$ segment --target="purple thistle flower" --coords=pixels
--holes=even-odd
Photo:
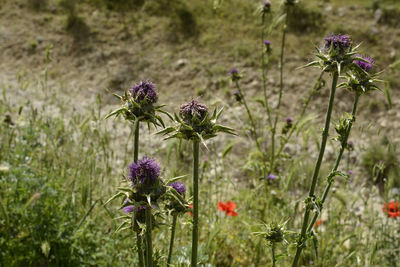
[[[277,179],[277,176],[273,174],[269,174],[267,177],[267,179],[272,181]]]
[[[195,117],[200,118],[198,119],[202,120],[207,116],[208,112],[208,108],[206,105],[202,104],[195,100],[193,100],[180,106],[180,115],[181,115],[183,119],[190,121]]]
[[[155,160],[147,157],[143,157],[141,161],[140,159],[136,164],[135,162],[131,163],[131,164],[128,169],[129,173],[128,174],[128,179],[134,184],[138,184],[136,183],[142,184],[147,183],[154,184],[160,176],[161,170],[160,166],[157,164]]]
[[[265,40],[264,43],[264,45],[269,46],[271,45],[271,41],[269,40]]]
[[[180,182],[174,182],[168,185],[173,188],[181,195],[182,195],[186,192],[186,188],[184,184]]]
[[[286,122],[289,124],[293,122],[293,119],[291,117],[287,117],[289,118],[286,118]]]
[[[129,213],[133,212],[134,208],[134,205],[130,205],[128,206],[127,206],[121,209],[121,211],[125,213]]]
[[[359,54],[358,54],[355,56],[364,59],[365,61],[358,60],[354,60],[354,64],[355,63],[359,66],[364,70],[367,72],[369,72],[371,69],[373,65],[374,61],[370,56],[363,56]]]
[[[351,171],[350,169],[348,172],[348,175],[352,175],[353,173],[352,169]]]
[[[347,35],[339,35],[341,34],[333,35],[333,34],[329,36],[325,38],[324,39],[325,45],[325,49],[329,50],[332,48],[331,47],[335,50],[340,50],[338,51],[343,52],[346,50],[350,47],[352,42],[351,41],[350,37]]]
[[[232,68],[229,72],[230,75],[238,75],[239,73],[239,72],[237,68]]]
[[[139,83],[134,85],[129,91],[132,95],[136,102],[140,102],[144,100],[147,100],[147,102],[152,104],[156,102],[157,102],[158,96],[156,90],[155,92],[155,87],[153,83],[149,81],[142,81]]]
[[[264,0],[263,8],[263,12],[267,13],[270,12],[271,6],[271,4],[270,0]]]

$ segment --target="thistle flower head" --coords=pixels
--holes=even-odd
[[[168,185],[173,188],[181,195],[182,195],[186,192],[186,188],[184,184],[180,182],[174,182]]]
[[[233,68],[229,71],[230,77],[231,75],[231,80],[234,82],[239,81],[242,77],[239,73],[239,72],[237,68]]]
[[[206,140],[216,136],[218,132],[223,132],[227,133],[234,134],[233,129],[217,124],[215,123],[221,114],[222,108],[220,111],[214,110],[213,114],[209,114],[208,108],[206,105],[202,104],[195,100],[191,100],[193,101],[183,104],[180,108],[179,116],[175,114],[174,119],[176,125],[163,129],[156,134],[169,135],[166,139],[172,138],[176,138],[189,140],[200,141],[205,145],[204,140]]]
[[[273,174],[269,174],[267,177],[268,180],[273,181],[277,179],[278,177],[277,176]]]
[[[350,37],[347,35],[339,35],[341,34],[333,35],[333,34],[325,38],[324,39],[324,45],[326,50],[334,49],[335,50],[340,51],[338,52],[343,53],[345,52],[350,48],[352,43]]]
[[[180,106],[180,114],[182,118],[186,121],[190,122],[195,118],[196,118],[201,121],[208,115],[208,108],[206,105],[202,104],[195,100],[193,100]]]
[[[293,121],[294,120],[290,117],[288,117],[288,119],[287,117],[285,121],[288,123],[292,123]]]
[[[262,12],[265,13],[269,13],[271,10],[271,4],[270,0],[264,0],[262,7]]]
[[[137,103],[140,103],[145,100],[147,103],[152,104],[156,103],[158,98],[157,92],[155,91],[155,87],[153,83],[149,81],[142,81],[139,83],[134,85],[129,91]]]
[[[265,237],[270,244],[283,242],[285,233],[284,225],[274,224],[276,223],[271,223],[268,230],[265,235]]]
[[[361,58],[364,60],[355,59],[354,62],[356,64],[360,67],[367,72],[369,72],[373,66],[374,60],[369,56],[363,56],[357,53],[356,58]]]
[[[271,41],[269,40],[265,40],[264,43],[265,46],[270,46],[271,45]]]
[[[242,98],[242,97],[239,91],[237,89],[233,94],[235,98],[236,101],[241,102]]]
[[[145,184],[150,185],[154,185],[157,181],[159,178],[161,172],[161,168],[160,167],[155,161],[155,160],[147,157],[143,157],[141,161],[140,159],[137,163],[135,162],[131,163],[129,167],[128,179],[135,185],[140,184],[138,185],[143,185]]]

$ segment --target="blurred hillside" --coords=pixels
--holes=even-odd
[[[143,79],[153,80],[160,91],[163,102],[175,104],[193,97],[200,97],[207,101],[211,95],[228,104],[233,104],[232,91],[227,75],[230,68],[237,67],[244,74],[247,93],[251,95],[261,89],[260,54],[262,43],[260,37],[261,18],[258,11],[261,0],[193,0],[189,1],[145,0],[122,1],[118,0],[12,0],[2,0],[0,11],[0,45],[1,51],[0,72],[2,84],[29,82],[32,77],[41,77],[47,68],[48,84],[54,91],[68,99],[82,98],[86,100],[73,103],[78,109],[93,102],[97,94],[108,95],[104,89],[119,90],[131,86],[133,82]],[[290,114],[301,105],[287,105],[294,99],[304,96],[314,83],[317,72],[311,69],[297,69],[312,59],[315,46],[319,46],[324,36],[330,33],[348,33],[356,43],[362,42],[362,51],[374,57],[378,69],[384,71],[383,78],[389,82],[381,87],[391,87],[394,99],[398,99],[400,83],[399,75],[400,45],[400,6],[398,1],[353,0],[354,1],[301,1],[291,16],[286,52],[284,109]],[[382,93],[364,105],[363,114],[373,113],[383,128],[396,116],[396,112],[387,117],[387,104]],[[268,85],[273,91],[277,90],[278,57],[280,46],[279,30],[266,37],[272,41],[273,54],[269,68]],[[342,91],[339,96],[341,108],[350,107],[350,101]],[[272,12],[279,13],[280,1],[272,1]],[[312,102],[312,108],[319,110],[318,99]],[[113,98],[105,97],[110,104],[115,103]],[[399,121],[390,127],[400,128]],[[24,97],[23,93],[15,92],[17,96]],[[399,101],[394,101],[395,111]],[[387,119],[382,118],[383,111]]]

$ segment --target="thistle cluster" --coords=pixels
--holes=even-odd
[[[163,106],[157,106],[158,95],[155,86],[152,82],[148,81],[142,81],[140,82],[124,92],[122,96],[114,94],[122,103],[120,107],[107,115],[106,118],[113,116],[117,117],[121,115],[127,120],[132,122],[139,121],[144,121],[152,124],[156,126],[164,126],[162,118],[157,114],[158,112],[163,113],[168,115],[167,112],[162,109]]]
[[[166,128],[157,134],[168,135],[165,139],[175,138],[184,139],[188,140],[203,141],[211,138],[216,136],[218,132],[223,132],[231,134],[234,134],[233,129],[215,123],[222,113],[222,109],[217,112],[215,109],[211,116],[210,116],[208,108],[206,105],[202,104],[195,100],[190,101],[190,102],[183,104],[180,108],[179,116],[175,114],[175,120],[176,125]]]
[[[347,35],[342,35],[339,34],[335,35],[330,35],[324,39],[324,44],[322,48],[317,48],[317,52],[316,56],[320,59],[312,62],[306,66],[319,66],[323,71],[328,72],[336,72],[336,71],[340,74],[341,71],[346,68],[353,63],[353,56],[357,53],[356,50],[358,46],[354,48],[352,46],[352,42],[351,38]]]
[[[330,35],[324,39],[324,46],[321,48],[317,48],[318,53],[316,55],[319,59],[308,64],[307,66],[318,66],[325,72],[337,72],[340,76],[341,72],[345,72],[345,76],[346,82],[340,84],[338,87],[343,87],[353,92],[360,94],[362,94],[372,90],[380,90],[374,83],[381,81],[377,79],[378,74],[372,72],[373,69],[374,61],[371,57],[358,54],[357,50],[359,46],[353,47],[351,38],[347,35]]]

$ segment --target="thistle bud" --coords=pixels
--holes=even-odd
[[[229,73],[231,76],[232,81],[234,82],[239,81],[242,77],[239,73],[238,69],[236,68],[232,68],[229,72]]]

